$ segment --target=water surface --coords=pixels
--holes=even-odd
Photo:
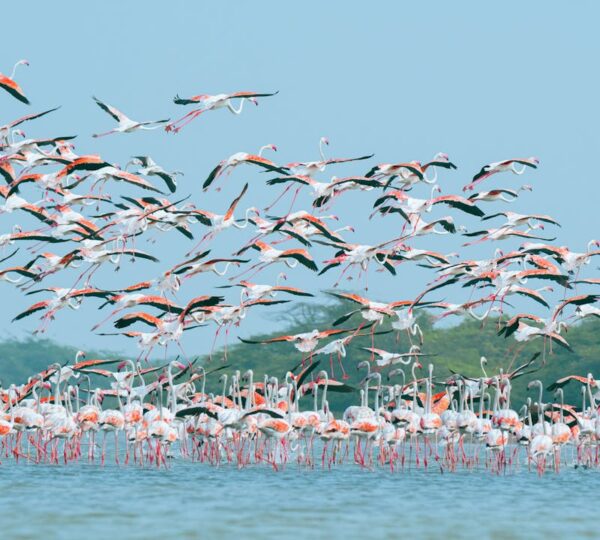
[[[389,538],[410,535],[417,538],[598,538],[597,515],[597,497],[600,475],[599,471],[565,468],[558,474],[549,473],[542,477],[526,471],[499,476],[483,471],[463,471],[441,474],[433,469],[390,473],[387,469],[365,470],[349,465],[330,470],[307,470],[291,465],[279,472],[259,466],[238,470],[229,466],[215,467],[176,459],[166,469],[77,464],[62,466],[16,464],[5,460],[0,467],[0,507],[2,511],[2,538],[12,539],[55,538],[163,539],[172,538]]]

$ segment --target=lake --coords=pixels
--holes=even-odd
[[[167,469],[89,465],[84,463],[61,466],[17,464],[5,459],[0,467],[0,503],[2,510],[2,539],[99,538],[119,539],[216,538],[388,538],[406,536],[421,538],[597,538],[599,533],[596,504],[600,478],[599,471],[564,467],[559,474],[548,473],[541,477],[525,469],[499,476],[484,470],[441,474],[433,468],[390,473],[388,469],[367,470],[348,464],[331,470],[308,470],[293,464],[278,472],[264,466],[251,466],[241,470],[225,465],[217,468],[174,458]]]

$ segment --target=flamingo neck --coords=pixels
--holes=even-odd
[[[326,158],[324,152],[323,146],[324,142],[322,138],[319,142],[319,151],[322,161],[326,161]]]
[[[261,157],[262,157],[264,151],[269,149],[273,149],[274,148],[270,145],[265,145],[261,147],[258,153],[258,156]]]
[[[232,104],[231,100],[228,101],[227,106],[230,111],[234,114],[238,115],[242,112],[244,104],[246,100],[246,98],[241,98],[239,108],[236,109],[234,105]]]

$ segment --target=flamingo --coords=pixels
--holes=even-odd
[[[587,249],[584,253],[573,252],[567,246],[558,247],[546,244],[532,243],[524,243],[521,247],[522,253],[535,254],[548,254],[558,262],[570,273],[578,272],[581,267],[590,263],[592,257],[600,255],[600,249],[593,250],[594,247],[600,247],[600,241],[596,240],[590,240],[587,245]]]
[[[182,275],[182,279],[188,279],[197,274],[211,272],[219,276],[224,276],[231,265],[238,267],[240,265],[249,262],[249,259],[231,258],[215,258],[202,261],[211,251],[205,251],[174,266],[174,267],[167,272],[177,277]],[[217,266],[220,263],[224,263],[223,269],[219,270]]]
[[[377,211],[384,215],[390,212],[399,212],[404,218],[408,220],[411,214],[420,214],[424,212],[431,212],[434,206],[444,204],[480,218],[485,214],[470,200],[457,195],[448,195],[436,197],[433,196],[436,191],[442,191],[437,184],[432,186],[431,197],[428,199],[420,199],[409,197],[403,190],[393,190],[388,192],[376,200],[373,206],[377,208]],[[396,204],[393,206],[380,206],[390,199]]]
[[[361,349],[376,355],[378,357],[376,363],[378,367],[386,367],[386,366],[399,364],[407,365],[411,364],[412,360],[422,356],[429,356],[420,352],[419,346],[413,345],[407,353],[394,353],[377,348],[371,347],[361,347]]]
[[[242,113],[244,102],[247,100],[252,102],[258,106],[258,102],[256,98],[273,96],[278,94],[278,91],[271,93],[260,93],[249,91],[241,91],[230,94],[224,94],[210,95],[204,94],[193,96],[189,98],[181,98],[177,95],[174,99],[174,103],[180,105],[197,104],[201,106],[166,126],[166,131],[172,131],[176,133],[202,113],[212,110],[216,110],[222,108],[226,108],[233,114],[238,115]],[[236,109],[232,102],[239,99],[239,107]]]
[[[17,67],[21,65],[29,66],[29,62],[26,60],[18,60],[13,67],[11,74],[7,76],[0,73],[0,88],[2,88],[9,93],[18,100],[26,104],[30,104],[29,100],[28,100],[20,86],[14,81],[14,77],[16,72]]]
[[[512,237],[526,238],[533,239],[538,239],[546,241],[552,241],[556,238],[545,238],[529,234],[531,230],[543,228],[543,226],[538,224],[534,224],[525,231],[518,230],[513,228],[509,225],[505,225],[498,228],[468,232],[463,232],[463,235],[469,237],[480,236],[480,238],[474,241],[463,244],[463,246],[468,246],[491,240],[491,241],[502,240]]]
[[[472,194],[467,198],[472,201],[483,201],[492,202],[501,201],[510,203],[517,199],[521,191],[532,191],[532,187],[529,185],[524,185],[516,190],[504,189],[496,189]]]
[[[509,171],[517,175],[522,175],[528,167],[536,169],[539,164],[539,159],[533,157],[528,158],[522,158],[510,159],[485,165],[481,169],[473,178],[471,182],[464,187],[463,191],[473,190],[476,185],[495,174],[502,172]],[[523,165],[520,169],[516,165]]]
[[[274,298],[279,292],[290,294],[294,296],[309,297],[313,297],[314,295],[298,288],[285,286],[279,284],[281,279],[287,279],[286,275],[281,272],[278,276],[277,281],[275,285],[257,284],[244,280],[235,284],[222,286],[219,288],[241,287],[243,290],[245,298],[252,300],[257,300],[268,297]]]
[[[39,113],[28,114],[18,118],[4,125],[0,126],[0,141],[4,141],[8,146],[9,140],[9,135],[11,134],[11,130],[24,123],[30,121],[40,118],[46,115],[59,109],[61,107],[57,107],[50,109],[46,110]]]
[[[285,174],[285,176],[274,178],[267,181],[267,185],[289,184],[279,196],[270,204],[264,210],[268,210],[276,204],[289,190],[294,183],[300,185],[296,190],[290,209],[303,186],[308,186],[312,191],[311,196],[313,200],[312,205],[317,208],[322,208],[334,198],[346,191],[353,189],[368,190],[381,186],[380,182],[372,178],[357,176],[342,177],[332,176],[330,182],[321,182],[314,180],[311,176],[304,174]]]
[[[265,150],[277,151],[277,147],[273,144],[267,144],[260,148],[258,154],[252,154],[244,152],[237,152],[225,160],[221,161],[211,172],[203,184],[202,188],[205,191],[213,184],[216,179],[225,173],[230,174],[233,169],[242,164],[256,165],[270,172],[277,172],[281,174],[286,174],[286,171],[271,161],[262,156]]]
[[[302,353],[308,353],[312,363],[312,357],[318,345],[319,341],[328,337],[345,333],[351,333],[356,331],[356,329],[337,329],[319,330],[315,329],[311,331],[297,334],[279,336],[263,340],[250,340],[239,337],[238,338],[242,343],[255,344],[259,344],[263,345],[281,342],[288,342],[293,344],[296,349]],[[304,355],[302,362],[304,365]]]
[[[154,161],[150,156],[134,156],[127,164],[126,168],[131,164],[141,167],[137,173],[147,176],[158,176],[164,181],[171,193],[176,192],[177,184],[176,177],[184,174],[180,171],[168,172]]]
[[[254,249],[260,252],[259,261],[241,274],[230,278],[230,282],[244,274],[254,270],[252,276],[263,270],[267,267],[278,262],[282,262],[289,268],[294,268],[300,264],[313,271],[318,271],[316,264],[308,252],[303,249],[297,249],[279,250],[270,245],[260,241],[257,241],[237,252],[237,255],[250,248]]]
[[[160,120],[142,121],[143,122],[132,120],[116,108],[103,102],[94,96],[93,98],[98,106],[118,122],[118,127],[106,132],[92,135],[92,137],[97,138],[116,133],[129,133],[140,130],[150,130],[157,129],[162,124],[168,123],[169,119]]]
[[[236,208],[248,189],[248,184],[245,184],[241,192],[231,203],[226,213],[223,215],[216,214],[212,212],[203,210],[176,211],[176,213],[190,215],[202,223],[210,227],[210,231],[204,235],[200,242],[193,247],[186,255],[187,256],[198,249],[201,244],[206,240],[211,239],[224,230],[233,226],[238,229],[242,229],[248,226],[249,221],[248,217],[251,212],[258,213],[258,208],[252,207],[247,209],[244,223],[240,224],[235,220],[234,213]]]

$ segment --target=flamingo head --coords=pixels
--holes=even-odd
[[[266,146],[273,151],[277,152],[278,150],[276,145],[274,144],[270,144]]]
[[[326,137],[321,137],[320,139],[320,143],[322,144],[329,145],[329,139]]]
[[[258,106],[258,102],[256,98],[248,98],[250,102],[251,101],[256,106]]]
[[[121,371],[122,370],[127,366],[128,362],[127,361],[123,361],[119,363],[117,367],[117,371]]]
[[[22,130],[21,129],[17,129],[13,130],[13,136],[16,135],[17,135],[24,138],[26,137],[26,133]]]
[[[527,184],[523,185],[518,189],[521,191],[532,191],[533,189],[533,187],[531,185]]]

